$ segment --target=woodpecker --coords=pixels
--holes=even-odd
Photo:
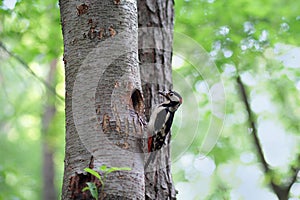
[[[150,163],[151,160],[152,162],[155,158],[157,151],[161,149],[165,142],[165,140],[167,136],[170,132],[175,112],[176,112],[179,107],[182,103],[182,97],[177,92],[170,90],[169,91],[165,91],[163,92],[159,91],[159,94],[165,97],[166,99],[163,103],[159,104],[153,111],[150,117],[150,119],[148,125],[147,124],[148,129],[148,133],[152,135],[148,138],[148,153],[151,153],[146,163],[144,168],[146,169]]]

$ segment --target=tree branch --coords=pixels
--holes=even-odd
[[[253,131],[252,132],[253,139],[257,150],[258,156],[263,166],[263,167],[265,174],[269,174],[271,177],[270,185],[272,189],[277,196],[280,200],[287,200],[289,195],[290,189],[295,182],[296,182],[298,173],[299,173],[299,166],[295,167],[291,167],[292,175],[290,178],[290,182],[286,185],[282,184],[280,185],[274,182],[274,174],[269,172],[273,171],[269,166],[269,165],[266,160],[258,137],[256,123],[255,125],[255,120],[251,110],[246,91],[245,87],[240,78],[240,76],[237,77],[237,82],[241,93],[242,99],[245,105],[248,114],[250,127],[251,127]],[[298,157],[298,163],[300,163],[300,154]]]
[[[24,60],[14,53],[8,50],[2,42],[0,40],[0,47],[10,56],[17,60],[28,72],[44,85],[46,85],[44,86],[61,100],[64,101],[64,97],[63,97],[56,93],[55,88],[54,88],[43,79],[36,74],[29,66]]]
[[[300,170],[300,165],[299,167],[300,163],[300,153],[297,157],[297,166],[295,167],[291,167],[292,175],[289,183],[287,187],[287,191],[289,192],[292,186],[297,180],[298,174]]]
[[[245,104],[249,119],[249,122],[252,129],[252,134],[257,151],[259,158],[261,161],[262,162],[265,173],[268,173],[270,170],[269,166],[267,162],[263,153],[262,147],[259,140],[257,133],[257,128],[255,124],[255,122],[250,106],[248,99],[248,97],[243,83],[242,82],[240,78],[240,76],[237,77],[237,81],[242,97],[242,99],[244,103]]]

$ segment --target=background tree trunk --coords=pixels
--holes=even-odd
[[[147,120],[151,114],[151,109],[162,100],[158,95],[158,91],[172,89],[172,68],[171,64],[174,21],[174,12],[173,7],[175,3],[171,0],[144,1],[138,0],[138,7],[139,39],[139,54],[141,77],[145,102],[145,108]],[[145,174],[145,182],[146,188],[145,199],[175,199],[176,195],[175,188],[172,179],[171,170],[170,147],[166,146],[158,153],[156,163],[148,168]],[[168,138],[168,143],[170,142],[170,138]]]
[[[43,184],[43,200],[52,200],[57,198],[57,195],[54,183],[55,172],[54,169],[54,160],[53,156],[54,152],[53,148],[50,143],[49,138],[49,126],[51,123],[56,112],[55,104],[51,101],[50,97],[51,99],[52,94],[47,94],[48,98],[48,100],[46,103],[42,119],[42,148],[43,166],[42,170]],[[47,83],[54,86],[55,84],[55,78],[54,80],[57,64],[57,60],[54,60],[50,65],[50,69],[48,74]],[[49,91],[46,93],[50,93]]]
[[[129,167],[133,169],[129,172],[114,172],[107,177],[104,191],[100,196],[109,199],[144,199],[144,175],[140,173],[143,169],[143,159],[141,155],[137,138],[142,136],[141,124],[138,119],[138,114],[142,115],[143,108],[139,71],[137,57],[137,14],[136,1],[91,0],[84,3],[77,3],[70,1],[60,1],[61,18],[64,40],[64,54],[66,85],[66,147],[64,179],[62,199],[91,199],[89,192],[81,192],[88,182],[95,182],[99,189],[101,184],[92,176],[83,172],[84,168],[88,167],[97,170],[102,164],[111,167]]]

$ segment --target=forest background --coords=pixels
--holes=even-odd
[[[175,42],[173,58],[173,87],[183,95],[184,103],[175,119],[173,128],[172,153],[173,161],[172,170],[179,199],[278,199],[277,192],[289,188],[290,199],[300,199],[299,171],[300,163],[300,34],[300,2],[279,0],[229,0],[225,1],[209,0],[175,0]],[[0,182],[0,199],[41,199],[43,191],[43,163],[53,162],[55,196],[59,198],[61,191],[63,169],[65,124],[64,119],[64,88],[63,45],[58,2],[54,0],[1,0],[0,5]],[[218,94],[218,86],[208,87],[206,74],[190,62],[188,55],[191,49],[186,50],[186,55],[177,53],[175,49],[185,45],[186,40],[191,41],[203,49],[203,54],[210,57],[214,63],[224,88],[225,97]],[[222,117],[214,136],[211,135],[212,119]],[[214,139],[209,150],[203,150],[203,144],[212,136]],[[215,110],[213,106],[217,102],[222,102],[225,110]]]

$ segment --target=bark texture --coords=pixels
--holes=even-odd
[[[158,95],[158,91],[172,89],[172,69],[171,65],[174,19],[174,0],[158,0],[154,1],[148,0],[145,1],[139,0],[138,5],[139,40],[139,55],[141,75],[142,84],[145,101],[145,110],[148,120],[151,113],[151,109],[163,100]],[[145,196],[146,199],[176,199],[176,193],[171,174],[170,147],[167,146],[157,153],[157,159],[154,164],[150,166],[145,173],[145,183],[146,187]]]
[[[136,1],[132,0],[123,1],[111,0],[68,1],[60,0],[60,6],[64,40],[64,54],[66,85],[66,147],[64,179],[62,199],[93,199],[88,191],[82,193],[82,188],[86,187],[86,182],[94,182],[98,188],[101,199],[144,199],[144,178],[141,172],[143,168],[143,159],[140,148],[139,139],[142,135],[142,125],[139,119],[143,112],[143,104],[137,56],[137,12]],[[103,164],[109,167],[129,167],[133,169],[129,172],[112,172],[106,179],[104,191],[100,190],[101,184],[91,175],[82,171],[87,167],[97,170]]]

